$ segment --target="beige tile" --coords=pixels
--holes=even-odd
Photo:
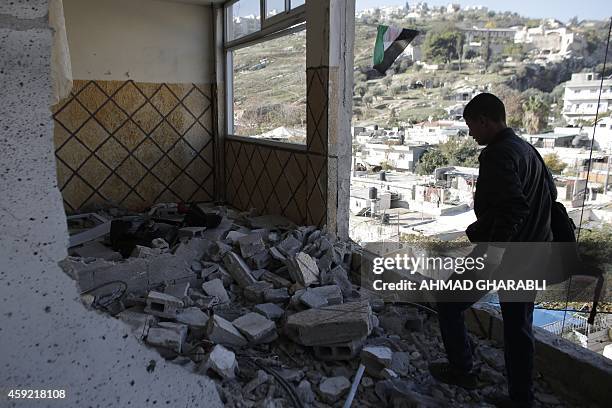
[[[99,125],[94,118],[90,118],[85,124],[78,132],[76,136],[82,143],[92,150],[96,149],[102,142],[108,138],[109,134],[106,130]]]
[[[116,104],[112,101],[108,101],[107,103],[102,106],[95,116],[99,122],[107,131],[111,133],[115,131],[122,126],[127,119],[126,114],[122,112]]]
[[[132,82],[128,82],[117,92],[113,98],[113,101],[120,107],[130,115],[132,115],[145,101],[145,97],[140,93],[136,87]]]

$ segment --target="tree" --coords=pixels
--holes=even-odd
[[[423,50],[426,57],[431,61],[449,63],[454,59],[459,58],[458,44],[460,44],[464,41],[459,38],[463,36],[463,34],[453,26],[447,26],[449,25],[433,29],[427,32],[423,45]]]
[[[529,134],[532,134],[540,132],[545,129],[550,108],[549,104],[541,97],[533,94],[523,105],[524,114],[523,121],[523,126]]]
[[[524,113],[523,108],[523,100],[520,92],[502,84],[496,86],[494,91],[496,95],[504,103],[506,110],[506,122],[508,126],[517,129],[522,126]]]
[[[543,159],[546,165],[550,170],[554,174],[561,174],[564,169],[566,168],[567,164],[562,161],[556,153],[552,153],[544,155]]]
[[[447,165],[446,159],[439,149],[431,149],[424,153],[421,157],[415,169],[416,173],[420,175],[429,175],[433,173],[436,168]]]
[[[456,138],[450,138],[448,141],[440,145],[440,149],[447,161],[447,165],[454,165],[472,167],[478,166],[478,158],[480,151],[477,143],[471,138],[462,139]]]

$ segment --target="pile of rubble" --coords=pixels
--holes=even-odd
[[[498,349],[484,345],[478,348],[483,355],[486,382],[482,390],[468,391],[438,383],[427,373],[427,362],[444,356],[436,322],[414,307],[386,305],[380,299],[351,282],[351,268],[358,264],[357,248],[311,226],[297,226],[279,216],[254,216],[223,207],[201,205],[186,209],[170,204],[156,206],[146,215],[98,214],[90,228],[72,235],[78,242],[70,251],[72,256],[62,262],[63,269],[79,283],[83,300],[88,306],[105,311],[128,324],[139,340],[157,349],[163,357],[216,380],[221,398],[228,407],[342,406],[348,398],[355,406],[416,406],[481,405],[482,393],[501,386],[505,380],[498,367],[504,359]],[[558,401],[541,389],[542,406],[557,406]],[[73,218],[77,225],[89,217]]]

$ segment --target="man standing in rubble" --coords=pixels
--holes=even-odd
[[[474,210],[478,220],[467,228],[466,233],[471,242],[552,242],[550,222],[551,206],[556,197],[556,191],[552,178],[533,147],[514,133],[506,124],[505,107],[501,100],[489,93],[483,93],[474,97],[466,106],[463,114],[470,134],[478,144],[486,146],[479,156],[479,172],[474,199]],[[489,396],[489,402],[499,407],[531,407],[533,403],[533,375],[534,341],[532,327],[535,293],[530,301],[504,301],[503,293],[500,293],[500,303],[504,325],[504,348],[505,364],[508,383],[508,395],[501,393]],[[477,299],[473,301],[438,302],[438,310],[441,333],[449,363],[431,363],[430,369],[431,375],[439,381],[473,389],[479,386],[478,376],[474,369],[472,350],[462,315]]]

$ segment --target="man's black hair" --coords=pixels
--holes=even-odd
[[[497,122],[505,122],[506,118],[505,107],[502,101],[494,95],[489,93],[482,93],[475,96],[465,107],[463,113],[463,117],[466,119],[475,119],[482,116]]]

